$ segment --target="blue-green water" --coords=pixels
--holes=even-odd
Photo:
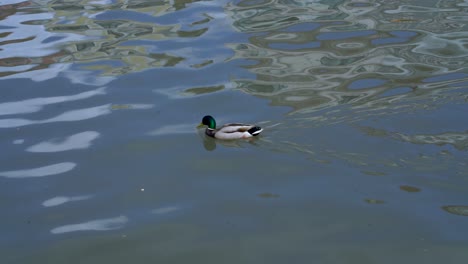
[[[462,1],[152,1],[0,1],[0,209],[0,263],[310,263],[463,263],[468,257],[468,67],[468,2]],[[253,122],[265,128],[257,140],[224,142],[207,138],[195,127],[206,113],[215,116],[218,122]]]

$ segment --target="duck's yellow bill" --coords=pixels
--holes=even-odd
[[[197,128],[201,128],[205,126],[203,123],[200,123],[197,127]]]

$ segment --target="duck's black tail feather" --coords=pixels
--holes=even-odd
[[[255,126],[251,128],[247,131],[254,136],[256,136],[262,132],[263,130],[262,128],[258,126]]]

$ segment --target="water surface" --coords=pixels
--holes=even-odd
[[[0,203],[2,210],[0,248],[3,263],[125,263],[132,262],[275,263],[294,262],[341,263],[421,263],[462,262],[468,258],[468,123],[466,119],[468,96],[468,28],[467,3],[459,1],[177,1],[0,1]],[[256,122],[266,130],[254,141],[219,142],[206,137],[195,128],[205,113],[215,116],[218,122]]]

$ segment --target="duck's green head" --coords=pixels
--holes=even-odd
[[[216,129],[216,122],[214,118],[212,116],[208,115],[206,116],[204,116],[200,125],[199,124],[199,128],[201,126],[208,126],[208,128],[212,129]]]

